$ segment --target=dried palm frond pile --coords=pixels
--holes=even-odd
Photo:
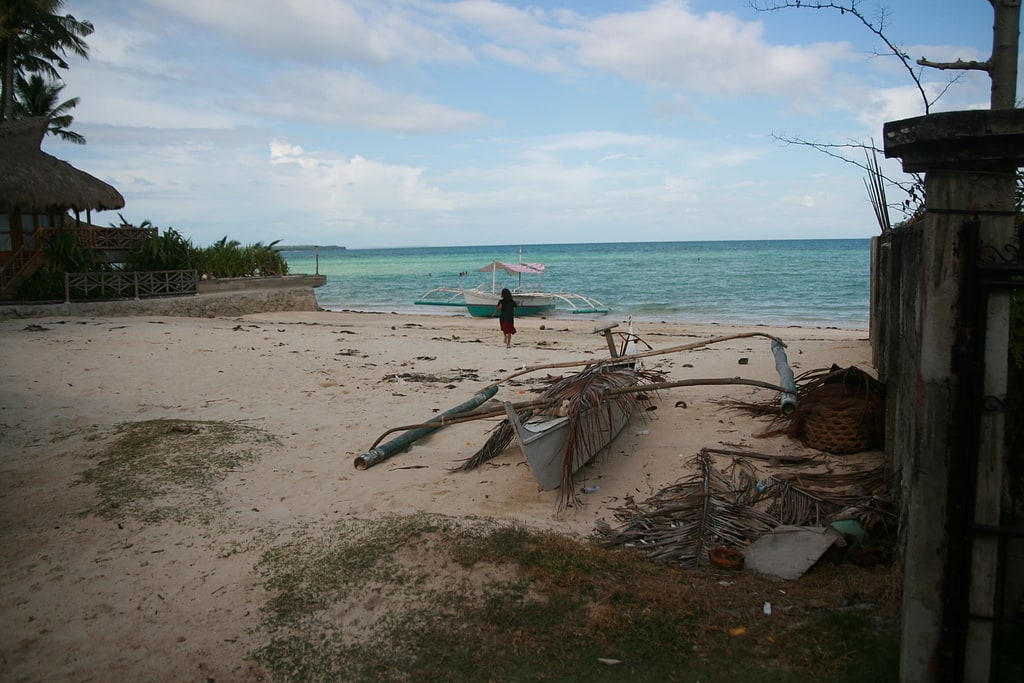
[[[628,498],[626,505],[613,510],[619,525],[616,529],[601,520],[597,524],[597,533],[605,545],[635,548],[652,560],[694,567],[707,564],[709,549],[722,546],[740,549],[780,525],[819,526],[836,519],[856,519],[876,536],[889,538],[896,515],[882,496],[887,484],[881,468],[860,472],[783,472],[763,477],[750,459],[730,451],[730,462],[720,468],[713,449],[704,449],[693,459],[697,472],[691,477],[661,490],[640,504]]]
[[[885,401],[885,385],[857,367],[840,368],[834,365],[831,369],[811,371],[796,378],[798,405],[796,411],[790,416],[780,416],[775,403],[759,404],[727,400],[721,402],[729,408],[758,415],[770,416],[776,428],[762,435],[770,436],[782,433],[801,441],[811,448],[834,454],[850,454],[880,448],[884,445]]]
[[[708,549],[718,546],[742,548],[755,538],[771,530],[777,523],[773,517],[742,501],[741,490],[729,479],[712,466],[711,456],[703,452],[697,458],[700,467],[698,473],[687,479],[663,489],[638,505],[630,498],[625,506],[615,509],[615,517],[622,525],[614,530],[606,522],[598,521],[597,530],[606,545],[635,547],[652,560],[692,567],[706,562]]]

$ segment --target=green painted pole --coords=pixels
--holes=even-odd
[[[442,423],[436,426],[422,427],[411,430],[394,439],[371,449],[367,452],[355,458],[354,463],[355,469],[364,470],[404,450],[417,440],[431,433],[444,426]],[[498,386],[491,386],[476,394],[469,400],[429,420],[423,424],[438,423],[442,422],[446,417],[471,410],[479,406],[496,394]]]
[[[774,338],[770,344],[775,358],[776,367],[780,380],[779,385],[788,390],[780,397],[780,409],[783,415],[788,416],[794,414],[797,408],[797,390],[793,372],[789,364],[784,345]]]

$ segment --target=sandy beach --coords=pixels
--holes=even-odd
[[[260,551],[275,539],[342,519],[425,512],[462,517],[491,517],[584,537],[628,496],[643,497],[686,476],[688,462],[704,447],[750,448],[767,453],[803,453],[805,447],[784,437],[758,438],[766,422],[722,409],[716,399],[761,400],[773,393],[741,385],[680,388],[660,392],[642,420],[635,416],[607,453],[579,473],[579,487],[598,487],[578,505],[559,512],[555,491],[540,491],[515,444],[478,471],[462,474],[448,471],[479,448],[498,419],[471,422],[439,430],[404,452],[363,471],[352,464],[387,428],[427,421],[522,367],[607,356],[607,345],[593,329],[620,320],[520,319],[512,348],[504,349],[496,319],[308,311],[214,318],[129,317],[119,318],[44,317],[0,320],[0,482],[0,606],[0,680],[248,680],[256,677],[244,658],[259,642],[253,627],[267,594],[253,568]],[[125,425],[155,420],[238,424],[265,436],[217,485],[218,501],[205,521],[163,519],[151,522],[98,510],[97,486],[82,479]],[[750,331],[782,338],[795,374],[836,364],[871,369],[867,331],[826,328],[742,328],[639,322],[635,331],[656,350]],[[746,337],[650,359],[648,366],[673,379],[740,377],[778,382],[768,338]],[[497,400],[523,400],[542,379],[564,371],[546,370],[500,387]]]

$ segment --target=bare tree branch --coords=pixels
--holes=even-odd
[[[807,9],[839,11],[841,15],[849,14],[859,21],[866,28],[883,42],[891,55],[897,57],[915,85],[922,99],[925,114],[929,113],[931,104],[918,72],[915,68],[908,53],[890,40],[885,34],[885,20],[888,12],[880,8],[876,22],[861,13],[859,0],[853,0],[843,3],[826,0],[784,0],[776,2],[765,2],[761,0],[750,0],[749,6],[756,11],[773,12],[788,9]]]
[[[976,61],[967,61],[958,59],[954,62],[933,62],[924,58],[916,60],[918,65],[941,70],[976,70],[990,72],[992,67],[991,62],[987,61],[982,62]]]
[[[909,180],[896,180],[881,173],[880,168],[872,168],[871,164],[858,161],[842,153],[846,151],[860,150],[866,155],[874,156],[885,152],[873,144],[851,141],[847,143],[825,143],[815,142],[773,134],[773,139],[787,145],[800,145],[808,147],[841,161],[857,167],[903,193],[907,197],[902,202],[887,204],[888,207],[898,210],[907,218],[911,217],[919,210],[920,198],[923,194],[924,180],[920,174],[908,174]]]

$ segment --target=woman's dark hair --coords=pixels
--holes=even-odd
[[[508,288],[503,288],[501,292],[501,297],[504,299],[509,299],[513,296]]]

